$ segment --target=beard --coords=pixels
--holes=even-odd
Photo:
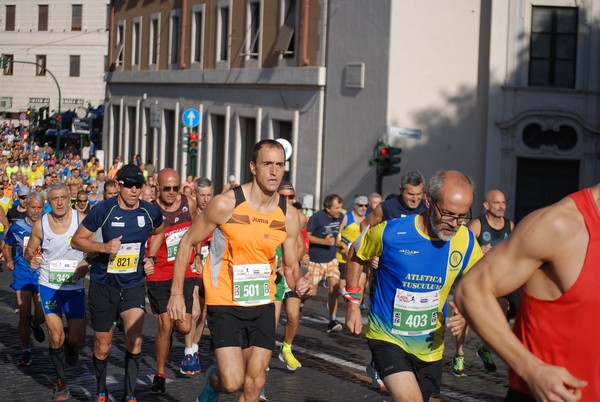
[[[445,235],[442,231],[442,229],[437,226],[439,223],[434,222],[433,218],[433,214],[429,214],[429,223],[434,233],[440,240],[445,241],[447,242],[452,240],[459,228],[459,227],[448,229],[453,231],[454,232],[450,235]]]

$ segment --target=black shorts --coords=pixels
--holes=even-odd
[[[138,308],[145,311],[145,286],[143,285],[128,289],[121,289],[108,285],[106,285],[91,281],[88,298],[89,302],[90,322],[92,329],[97,332],[109,332],[119,314],[133,308]]]
[[[213,348],[230,347],[240,347],[243,349],[253,346],[259,347],[270,350],[274,349],[275,345],[275,314],[274,303],[269,304],[249,307],[227,306],[217,306],[211,305],[207,306],[208,325],[212,336],[213,344]]]
[[[368,343],[371,351],[374,364],[382,380],[387,376],[395,373],[409,371],[414,373],[423,396],[424,401],[428,401],[431,394],[438,394],[440,390],[443,364],[442,360],[434,362],[425,362],[419,359],[415,356],[404,351],[400,346],[384,341],[368,339]]]
[[[152,313],[155,314],[167,313],[167,307],[171,293],[170,292],[172,283],[171,279],[166,281],[152,281],[146,283],[149,301]],[[186,308],[186,313],[191,314],[193,305],[194,278],[185,278],[183,291]]]
[[[512,388],[509,388],[508,392],[505,399],[506,402],[535,402],[535,399],[528,395]]]

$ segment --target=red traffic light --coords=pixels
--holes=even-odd
[[[191,140],[194,141],[198,140],[199,137],[197,133],[195,133],[195,132],[191,134],[190,137]]]
[[[388,150],[387,148],[384,148],[380,149],[380,155],[382,156],[386,156],[388,154]]]
[[[56,121],[61,121],[61,116],[59,115],[56,116]]]

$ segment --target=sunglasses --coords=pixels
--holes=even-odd
[[[279,195],[282,197],[286,199],[287,199],[291,200],[295,198],[295,195]]]
[[[180,190],[180,186],[163,186],[162,189],[163,192],[172,192],[170,191],[179,192]]]
[[[359,207],[367,208],[368,206],[368,204],[355,204]]]
[[[143,186],[143,184],[141,183],[136,183],[132,184],[128,183],[126,184],[122,184],[123,187],[130,189],[134,187],[137,189],[141,189]]]
[[[86,200],[79,200],[78,198],[77,202],[80,203],[85,203],[88,201]]]

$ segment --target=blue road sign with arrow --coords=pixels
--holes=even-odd
[[[193,109],[190,108],[185,110],[182,115],[182,122],[185,126],[190,127],[195,127],[199,125],[200,123],[200,114],[197,110]]]

